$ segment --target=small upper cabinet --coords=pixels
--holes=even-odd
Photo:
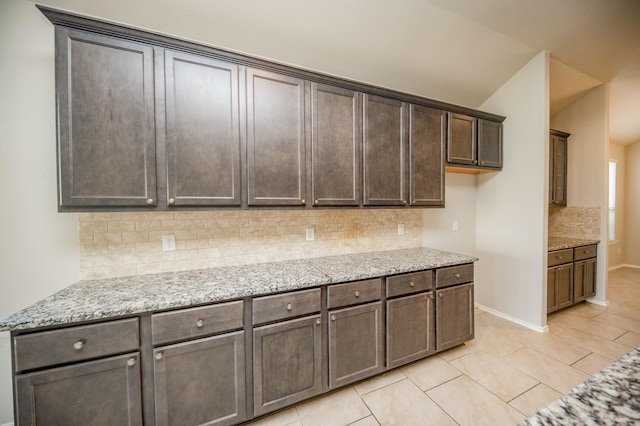
[[[480,119],[478,121],[478,165],[482,167],[489,168],[501,169],[503,165],[503,155],[502,151],[503,143],[502,135],[503,129],[502,123]]]
[[[444,207],[444,157],[446,133],[446,112],[418,105],[411,104],[409,118],[409,168],[410,206],[431,206]]]
[[[454,113],[449,113],[447,148],[447,162],[452,164],[473,165],[477,164],[476,144],[477,136],[477,119],[470,116]]]
[[[154,50],[151,46],[87,32],[56,27],[56,82],[58,138],[59,196],[59,209],[97,206],[106,207],[151,206],[156,204],[156,176],[154,110]]]
[[[484,170],[500,170],[502,166],[502,148],[503,144],[502,135],[502,123],[488,120],[480,119],[466,115],[455,113],[448,113],[447,164],[451,166],[451,171],[474,173]]]
[[[567,204],[567,157],[568,147],[567,142],[570,134],[551,129],[550,134],[549,163],[549,205],[552,207],[565,207]]]
[[[248,68],[246,74],[247,144],[248,206],[303,206],[305,202],[305,84],[304,80],[256,69]]]

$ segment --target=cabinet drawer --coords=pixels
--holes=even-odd
[[[199,337],[242,328],[243,324],[243,301],[236,301],[227,303],[168,312],[152,315],[152,336],[154,345],[177,341],[195,337]]]
[[[436,289],[473,281],[473,264],[467,264],[465,265],[455,266],[437,269],[436,272]]]
[[[386,278],[386,296],[389,298],[402,295],[428,290],[433,287],[433,270],[419,272],[388,277]]]
[[[381,296],[381,279],[373,279],[341,284],[333,285],[328,287],[328,309],[380,300]]]
[[[303,291],[293,292],[269,296],[255,298],[253,301],[253,325],[286,319],[320,311],[321,307],[321,294],[320,289],[312,289]]]
[[[136,351],[139,347],[139,327],[137,318],[80,326],[16,336],[14,340],[16,371],[21,371],[93,358],[130,351]]]
[[[593,245],[583,246],[574,248],[574,260],[581,260],[596,257],[597,253],[597,245]]]
[[[573,249],[567,249],[563,250],[553,251],[548,253],[548,267],[550,267],[566,263],[573,262]]]

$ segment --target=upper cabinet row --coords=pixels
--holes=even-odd
[[[459,114],[404,100],[348,89],[349,85],[327,84],[280,70],[273,70],[207,54],[182,50],[56,25],[56,80],[58,115],[59,207],[64,211],[115,209],[170,209],[178,207],[283,207],[444,206],[444,170],[448,144],[448,163],[459,161],[470,148],[474,166],[497,167],[496,163],[483,163],[483,152],[488,151],[490,160],[501,154],[501,123],[470,117],[471,132],[459,125]],[[476,132],[500,143],[500,147],[486,147]]]

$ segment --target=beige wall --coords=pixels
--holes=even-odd
[[[625,222],[624,227],[625,233],[623,249],[623,263],[629,265],[640,267],[640,220],[638,219],[640,216],[640,140],[630,145],[627,145],[625,151],[626,163],[625,184]]]
[[[625,179],[626,169],[626,163],[625,146],[611,143],[609,146],[609,159],[617,161],[616,198],[616,241],[609,243],[608,258],[608,267],[611,268],[624,264],[624,242],[626,238],[625,227],[625,193],[626,183]],[[608,215],[608,210],[605,210],[604,214]]]

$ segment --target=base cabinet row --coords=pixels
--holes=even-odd
[[[430,355],[473,338],[473,264],[462,266],[467,273],[453,267],[439,269],[450,275],[438,279],[434,270],[335,285],[207,306],[157,313],[137,318],[101,323],[97,334],[94,324],[49,331],[14,335],[16,415],[17,425],[234,425]],[[105,344],[122,330],[123,323],[132,330],[140,324],[140,339],[135,338],[125,345]],[[61,342],[47,359],[22,361],[23,355],[43,348],[53,340]]]
[[[597,245],[582,247],[549,252],[548,257],[547,296],[547,313],[551,313],[583,301],[596,295],[596,259]]]

